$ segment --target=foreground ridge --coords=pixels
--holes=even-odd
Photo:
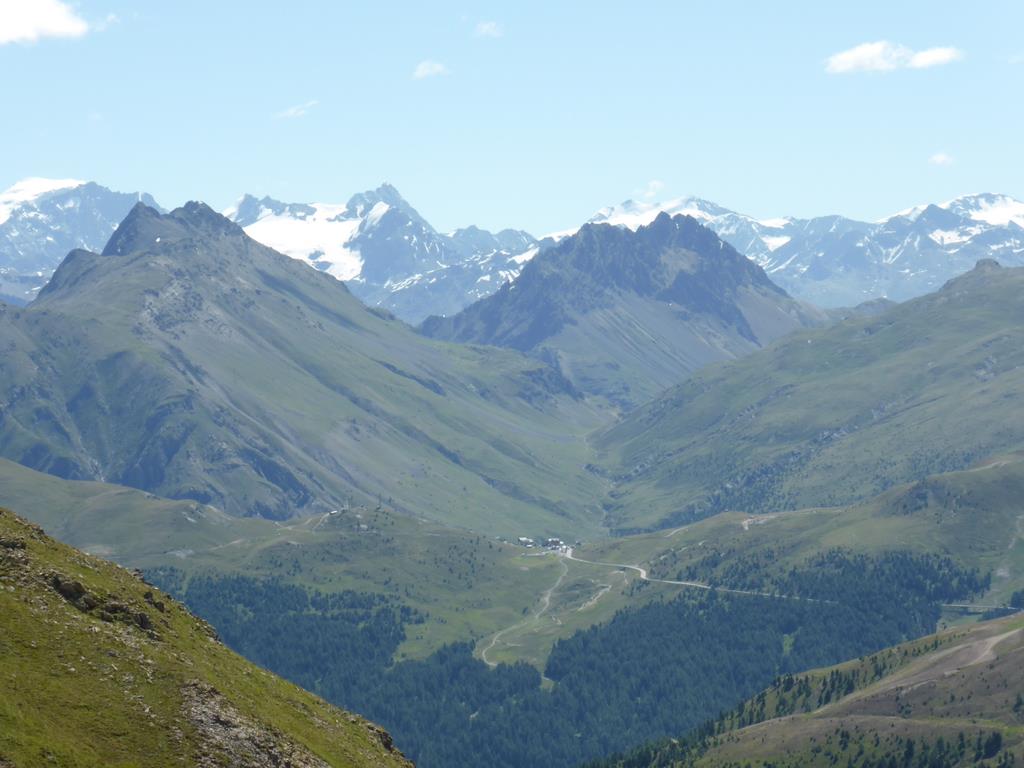
[[[5,692],[0,707],[0,766],[70,765],[83,766],[292,766],[300,768],[331,766],[410,766],[386,732],[253,665],[222,645],[211,627],[132,572],[53,541],[41,529],[0,508],[0,674]]]

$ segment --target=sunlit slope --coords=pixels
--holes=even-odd
[[[897,765],[1012,765],[1024,756],[1024,618],[1018,616],[947,631],[833,667],[781,678],[776,684],[687,739],[637,750],[632,756],[601,764],[621,768],[657,768],[730,765],[795,767],[841,765],[872,766]]]
[[[0,699],[0,764],[26,768],[50,765],[103,766],[234,765],[259,766],[394,766],[409,765],[392,747],[388,734],[243,660],[218,642],[210,627],[187,613],[183,607],[121,568],[58,543],[7,511],[0,509],[0,675],[5,693]]]
[[[897,306],[879,316],[851,319],[825,330],[801,332],[747,358],[700,372],[602,434],[596,442],[606,453],[608,473],[615,486],[608,501],[609,525],[621,529],[664,527],[730,509],[759,512],[850,503],[927,474],[961,469],[984,457],[1024,445],[1024,269],[1006,269],[987,261],[934,294]]]

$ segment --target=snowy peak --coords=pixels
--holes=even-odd
[[[438,233],[402,196],[393,185],[385,183],[377,188],[353,195],[346,203],[286,203],[267,197],[259,199],[247,194],[223,214],[244,228],[253,239],[350,283],[349,288],[368,305],[386,307],[408,322],[416,323],[428,315],[454,313],[482,295],[487,295],[519,272],[520,260],[536,243],[528,233],[507,229],[495,234],[472,226],[447,235]]]
[[[87,183],[82,180],[67,179],[27,178],[16,183],[0,194],[0,224],[5,223],[14,211],[20,207],[36,207],[39,201],[52,193],[64,190],[74,189]]]
[[[896,218],[903,218],[916,222],[928,208],[940,208],[963,218],[993,226],[1006,226],[1012,223],[1024,228],[1024,203],[1007,195],[990,193],[980,193],[960,197],[938,204],[924,204],[903,210],[884,220],[884,223]]]
[[[392,208],[400,211],[410,218],[425,226],[429,227],[416,210],[405,200],[394,186],[386,182],[376,189],[353,195],[348,202],[346,208],[347,215],[354,218],[363,218],[369,216],[374,209],[378,209],[378,218],[385,211]]]
[[[666,213],[670,216],[687,215],[701,221],[706,221],[732,212],[714,203],[695,197],[687,197],[663,202],[637,201],[630,199],[619,204],[601,209],[589,219],[587,223],[605,223],[617,226],[623,226],[633,230],[651,223],[661,213]]]
[[[1024,227],[1024,203],[1006,195],[986,193],[959,197],[940,206],[961,216],[993,226],[1004,226],[1013,223],[1020,227]]]

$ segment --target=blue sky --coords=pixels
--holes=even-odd
[[[440,230],[473,223],[492,228],[516,226],[538,234],[578,224],[601,206],[648,194],[663,199],[692,193],[757,216],[838,214],[873,219],[911,205],[984,190],[1024,196],[1024,2],[821,2],[477,3],[463,2],[157,2],[19,0],[0,4],[0,71],[4,72],[0,189],[27,175],[93,179],[119,190],[149,190],[165,207],[200,198],[221,209],[245,191],[292,201],[338,201],[388,179]]]

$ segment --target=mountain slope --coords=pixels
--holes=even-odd
[[[69,251],[76,248],[101,249],[117,226],[135,203],[140,200],[152,206],[157,207],[150,195],[114,192],[95,183],[73,180],[25,179],[0,194],[0,293],[22,304],[31,301]]]
[[[824,320],[814,311],[792,300],[756,267],[693,218],[662,215],[636,231],[605,225],[589,225],[527,263],[517,280],[451,318],[429,318],[422,326],[423,333],[434,338],[511,347],[552,363],[582,391],[604,396],[621,405],[637,405],[707,363],[741,356],[794,329]]]
[[[686,740],[642,748],[629,757],[600,763],[609,768],[654,768],[734,765],[795,767],[843,764],[869,767],[891,765],[1012,765],[1024,756],[1024,699],[1024,619],[1019,615],[966,628],[955,628],[833,667],[782,677],[771,687]]]
[[[516,532],[524,525],[553,531],[586,521],[591,482],[582,469],[588,457],[581,435],[596,419],[546,367],[498,350],[469,349],[427,341],[403,324],[366,309],[338,281],[256,243],[238,227],[201,204],[190,204],[165,216],[140,203],[118,229],[102,254],[73,251],[29,309],[0,308],[0,399],[0,456],[67,478],[99,479],[215,506],[233,514],[275,517],[340,508],[349,501],[389,499],[392,506],[452,523]]]
[[[1024,446],[1024,410],[1017,406],[1024,378],[1024,302],[1024,269],[1006,269],[984,261],[971,272],[950,282],[940,291],[867,318],[853,318],[828,329],[799,333],[744,359],[702,371],[605,432],[595,443],[607,453],[607,465],[617,484],[607,505],[612,527],[622,528],[670,525],[728,509],[756,512],[843,504],[872,495],[896,483],[919,479],[927,474],[965,468],[981,458]]]
[[[60,765],[97,766],[237,765],[254,766],[409,766],[384,731],[342,711],[249,663],[217,642],[209,626],[125,570],[57,543],[8,511],[0,510],[0,671],[6,693],[0,702],[0,764],[13,766]]]
[[[1024,266],[1024,204],[1005,195],[981,194],[960,197],[941,204],[922,205],[896,214],[878,222],[861,222],[837,215],[800,219],[791,217],[759,220],[698,198],[686,198],[658,203],[627,202],[600,210],[591,220],[634,229],[653,220],[661,212],[692,215],[761,267],[791,295],[824,307],[852,306],[882,296],[900,302],[938,289],[944,282],[970,269],[978,259],[994,258],[1009,266]]]
[[[376,189],[355,195],[345,204],[285,204],[267,197],[259,200],[248,194],[224,214],[240,225],[252,238],[347,282],[354,294],[370,306],[381,307],[414,324],[433,314],[451,314],[492,291],[518,270],[520,261],[530,258],[537,244],[528,233],[508,229],[495,234],[470,226],[447,235],[438,232],[388,183]]]

